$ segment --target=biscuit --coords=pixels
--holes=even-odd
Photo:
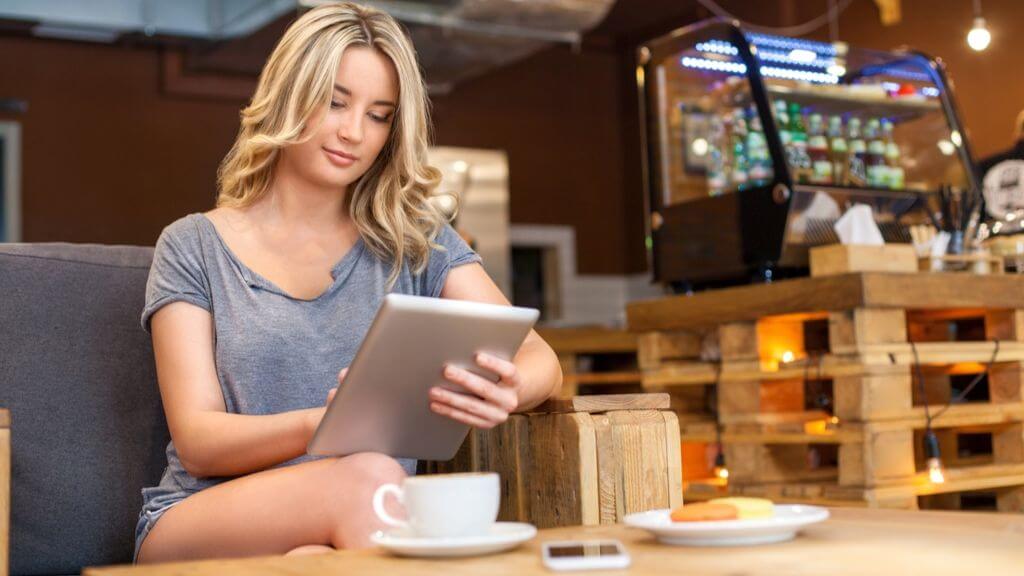
[[[703,502],[705,503],[699,503],[689,504],[679,507],[672,511],[671,518],[674,522],[689,522],[731,520],[739,518],[739,512],[737,507],[727,504]]]
[[[761,498],[741,497],[715,498],[707,503],[724,504],[734,506],[738,511],[739,519],[769,518],[774,516],[774,506],[771,500]]]

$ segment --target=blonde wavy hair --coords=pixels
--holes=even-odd
[[[303,14],[289,27],[264,66],[252,102],[241,113],[241,126],[236,141],[219,167],[217,207],[249,207],[267,193],[282,148],[309,139],[313,131],[302,137],[309,119],[329,105],[335,77],[343,51],[352,46],[373,47],[392,61],[399,79],[399,99],[388,139],[372,166],[348,187],[347,208],[365,243],[377,257],[394,262],[387,282],[390,290],[406,261],[415,274],[423,273],[436,236],[447,221],[433,197],[446,194],[438,190],[442,172],[426,163],[429,140],[429,103],[413,46],[397,22],[388,13],[347,2],[320,6]]]

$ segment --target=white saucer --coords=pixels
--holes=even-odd
[[[512,548],[533,538],[538,530],[531,524],[510,522],[497,522],[490,527],[489,532],[483,535],[460,537],[434,538],[414,536],[409,529],[396,529],[385,532],[377,532],[370,537],[373,542],[393,553],[404,556],[435,557],[454,557],[478,555],[493,553]]]
[[[693,522],[672,522],[669,509],[663,509],[627,515],[624,519],[625,524],[650,531],[664,544],[695,546],[740,546],[775,543],[793,539],[798,531],[805,526],[823,521],[829,517],[829,511],[823,507],[804,505],[774,505],[775,515],[771,518]]]

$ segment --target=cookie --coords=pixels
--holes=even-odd
[[[728,504],[717,504],[705,502],[684,505],[672,511],[671,518],[674,522],[692,522],[709,521],[732,520],[739,518],[739,512],[736,507]]]
[[[708,503],[731,505],[737,509],[739,514],[739,519],[769,518],[774,516],[774,506],[771,500],[759,498],[743,497],[729,497],[710,500]]]

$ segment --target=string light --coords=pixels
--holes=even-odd
[[[974,14],[975,16],[972,29],[968,33],[967,38],[967,42],[970,48],[979,52],[985,50],[989,45],[991,41],[991,34],[987,28],[985,20],[981,15],[981,11],[980,0],[974,0]]]
[[[721,444],[718,444],[717,448],[717,452],[714,463],[713,473],[715,477],[724,482],[728,482],[729,475],[729,471],[726,465],[725,456]]]
[[[942,484],[946,481],[940,455],[938,440],[933,430],[929,428],[926,432],[923,438],[926,458],[926,465],[930,481],[934,484]]]

